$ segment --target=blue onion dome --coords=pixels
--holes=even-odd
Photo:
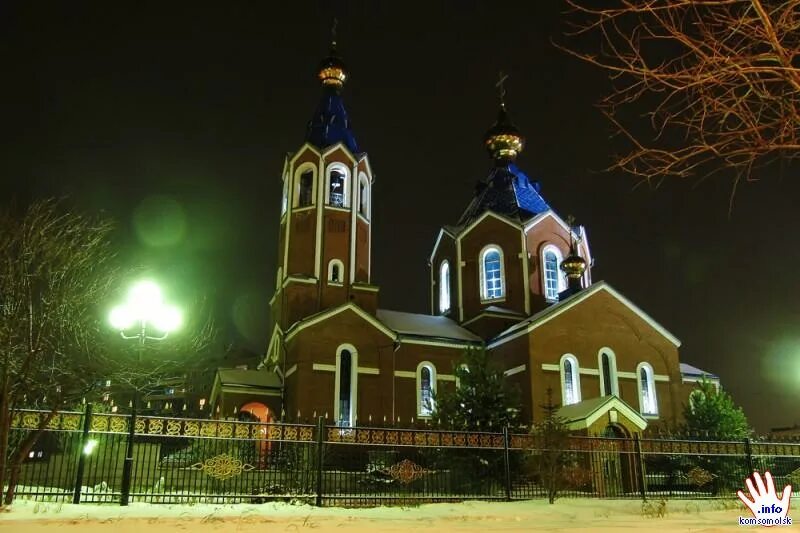
[[[332,41],[329,55],[320,62],[317,71],[317,77],[325,87],[330,87],[338,91],[342,88],[348,77],[348,72],[346,66],[336,51],[336,42]]]
[[[501,103],[496,122],[492,126],[487,132],[485,136],[485,145],[491,157],[498,161],[513,161],[524,148],[525,140],[518,128],[513,123],[505,107],[505,103]]]

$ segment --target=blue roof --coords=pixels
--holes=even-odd
[[[531,182],[530,178],[515,164],[510,162],[494,167],[490,172],[487,178],[479,183],[474,198],[460,219],[459,225],[465,225],[479,216],[484,212],[489,210],[521,221],[526,220],[536,215],[551,209],[549,205],[540,194],[540,186],[538,182]]]
[[[321,149],[340,143],[345,144],[352,154],[358,153],[357,144],[351,129],[351,124],[340,94],[332,89],[325,89],[319,105],[307,127],[306,141]]]

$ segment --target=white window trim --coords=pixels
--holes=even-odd
[[[504,266],[504,254],[502,249],[499,245],[493,244],[489,244],[483,248],[479,254],[479,269],[480,297],[481,303],[496,302],[501,302],[506,300],[506,282]],[[501,296],[496,298],[489,298],[487,294],[485,264],[485,257],[491,250],[495,250],[499,253],[500,259],[500,272]]]
[[[598,369],[600,380],[600,390],[601,396],[605,396],[609,394],[619,397],[618,374],[617,376],[616,356],[615,352],[611,349],[607,347],[602,347],[598,353]],[[612,390],[609,392],[605,391],[605,379],[602,361],[602,357],[605,352],[609,357],[610,381]]]
[[[421,388],[422,383],[421,376],[422,369],[426,367],[430,370],[431,376],[431,390],[433,395],[435,395],[437,390],[437,385],[438,375],[435,365],[429,361],[423,361],[418,364],[416,371],[416,394],[417,414],[418,418],[425,419],[431,418],[432,414],[425,414],[422,409]],[[433,404],[434,400],[432,398],[432,404],[431,408],[433,409],[435,404]]]
[[[293,189],[293,195],[292,206],[295,208],[299,208],[300,184],[300,179],[303,174],[310,170],[312,174],[312,185],[311,204],[307,206],[303,206],[303,208],[309,208],[314,206],[316,201],[317,185],[317,168],[314,163],[306,162],[299,166],[294,172]]]
[[[350,412],[348,417],[349,427],[354,426],[357,416],[357,400],[358,370],[358,353],[354,346],[350,344],[342,344],[337,349],[336,353],[334,403],[334,423],[338,425],[340,420],[339,404],[341,361],[341,353],[346,350],[350,352],[351,356],[351,369]]]
[[[355,193],[358,197],[358,202],[357,211],[358,215],[367,220],[370,220],[371,202],[371,190],[369,180],[366,174],[362,172],[359,176]],[[361,205],[364,198],[362,198],[361,189],[362,182],[365,186],[366,195],[366,201],[364,206]]]
[[[450,312],[451,308],[450,271],[449,262],[445,259],[441,264],[439,270],[439,312],[441,315],[445,315]]]
[[[342,261],[338,259],[333,259],[328,262],[327,281],[329,285],[343,285],[344,275],[344,266]],[[332,274],[334,266],[339,266],[339,277],[340,281],[334,282]]]
[[[288,209],[288,202],[289,198],[288,197],[289,185],[291,180],[289,175],[285,174],[283,177],[282,198],[281,203],[281,216],[285,215]]]
[[[331,175],[334,170],[341,172],[344,176],[343,193],[344,196],[343,201],[343,208],[348,208],[350,204],[349,184],[350,182],[350,171],[343,163],[332,163],[326,168],[325,191],[324,201],[326,206],[330,206],[330,181]]]
[[[541,251],[540,263],[541,265],[541,278],[543,294],[548,302],[554,302],[558,300],[558,294],[554,297],[548,297],[547,293],[546,264],[545,257],[548,252],[553,252],[556,256],[557,261],[556,270],[556,274],[558,281],[558,293],[559,293],[567,288],[566,278],[564,273],[559,269],[563,260],[563,255],[560,249],[553,244],[546,244]]]
[[[577,358],[572,354],[563,354],[560,360],[559,366],[560,374],[560,379],[562,395],[562,406],[570,405],[572,403],[567,403],[566,392],[564,363],[568,359],[573,366],[573,388],[575,392],[575,400],[572,404],[582,401],[582,397],[580,385],[580,367]]]
[[[636,368],[636,378],[638,395],[639,399],[640,413],[647,418],[658,418],[659,414],[658,397],[655,384],[655,373],[652,366],[646,362],[640,362]],[[642,388],[642,383],[640,374],[642,369],[644,368],[647,374],[648,383],[653,399],[655,410],[654,412],[645,412],[644,400]]]

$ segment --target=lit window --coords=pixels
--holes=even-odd
[[[301,207],[313,205],[313,171],[310,170],[303,173],[300,177],[298,206]]]
[[[359,213],[365,218],[369,219],[369,184],[366,175],[361,174],[359,178]]]
[[[557,301],[559,293],[566,288],[566,283],[564,275],[559,269],[562,259],[562,255],[559,249],[553,245],[548,245],[544,247],[542,254],[543,276],[544,295],[547,301]]]
[[[439,310],[441,314],[445,314],[449,312],[451,304],[450,289],[450,278],[449,265],[448,261],[443,261],[440,268],[439,285]]]
[[[417,369],[417,411],[418,417],[430,417],[434,409],[434,396],[436,389],[436,369],[430,362],[422,362]]]
[[[570,355],[566,355],[562,357],[561,373],[562,371],[562,399],[563,405],[568,405],[580,402],[581,398],[579,368],[576,357]]]
[[[640,363],[637,374],[638,374],[640,398],[640,410],[643,415],[647,415],[654,416],[658,414],[658,410],[655,385],[654,380],[654,375],[652,367],[646,363]]]
[[[614,395],[619,396],[617,375],[615,358],[615,354],[608,348],[604,348],[599,354],[601,379],[601,396]]]
[[[347,345],[340,348],[337,354],[336,379],[335,395],[336,393],[335,415],[337,423],[340,427],[353,427],[355,420],[356,407],[357,367],[357,357],[355,352],[347,348]]]
[[[288,205],[288,190],[289,180],[288,176],[284,176],[284,183],[282,195],[281,210],[281,216],[286,212]]]
[[[334,207],[344,207],[346,204],[346,173],[342,167],[336,167],[329,170],[329,185],[328,204]]]
[[[334,259],[329,262],[328,269],[328,281],[331,283],[335,283],[339,284],[343,283],[343,262],[337,259]]]
[[[484,249],[481,255],[481,277],[482,279],[481,296],[483,300],[492,300],[504,298],[503,262],[502,251],[497,247],[491,246]]]

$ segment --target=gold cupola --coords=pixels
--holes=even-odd
[[[332,41],[329,55],[320,62],[317,71],[317,76],[325,88],[330,87],[337,91],[341,90],[348,77],[348,72],[346,66],[339,56],[336,49],[336,40]]]
[[[560,268],[566,275],[569,280],[578,280],[582,277],[586,270],[587,266],[586,260],[577,254],[574,247],[572,247],[569,254],[561,263]]]
[[[513,161],[524,148],[525,140],[521,133],[513,123],[506,109],[504,102],[501,102],[500,109],[498,113],[497,120],[487,132],[485,136],[485,145],[491,157],[497,161]]]

